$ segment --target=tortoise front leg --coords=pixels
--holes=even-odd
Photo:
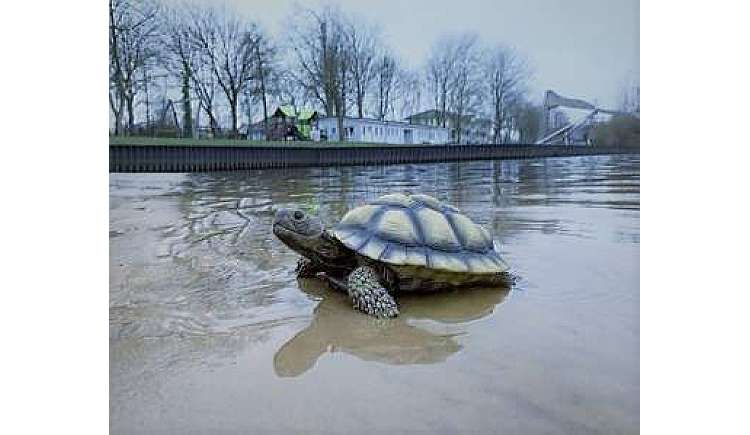
[[[355,308],[367,314],[377,317],[385,317],[389,318],[396,317],[399,313],[398,307],[394,299],[383,286],[379,283],[377,273],[371,268],[367,266],[360,266],[349,275],[347,282],[348,283],[347,290]]]

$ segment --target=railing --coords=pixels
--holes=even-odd
[[[243,147],[237,146],[127,145],[110,145],[110,172],[194,172],[322,166],[375,165],[473,160],[539,158],[587,155],[624,154],[639,153],[639,148],[621,147],[512,145],[443,145],[347,147],[283,146],[269,147],[253,146]]]

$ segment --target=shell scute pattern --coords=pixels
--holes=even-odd
[[[436,211],[426,207],[422,207],[415,212],[416,216],[416,220],[423,230],[423,240],[426,245],[434,249],[446,251],[459,251],[462,247],[452,227],[445,214]]]
[[[384,238],[404,244],[413,246],[419,244],[419,237],[415,223],[411,218],[405,209],[389,209],[384,212],[379,223],[379,232]]]
[[[395,265],[421,266],[433,269],[464,273],[495,273],[505,271],[507,267],[500,257],[487,230],[473,222],[456,208],[443,203],[430,196],[418,194],[408,196],[398,193],[382,196],[371,203],[351,210],[346,214],[334,231],[335,235],[348,247],[369,258]]]
[[[456,213],[450,213],[446,215],[452,222],[452,226],[455,230],[457,235],[463,246],[470,250],[478,252],[482,252],[493,248],[492,239],[484,228],[472,222],[469,218],[464,215]]]
[[[371,220],[374,214],[380,210],[380,206],[368,204],[353,209],[348,212],[341,221],[341,224],[363,225],[367,225]]]

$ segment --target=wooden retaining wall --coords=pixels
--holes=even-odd
[[[552,146],[526,145],[446,145],[343,147],[272,147],[206,146],[110,145],[110,172],[195,172],[319,166],[375,165],[473,160],[507,159],[639,153],[639,148],[616,147]]]

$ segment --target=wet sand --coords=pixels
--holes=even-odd
[[[267,433],[320,432],[359,433],[421,431],[440,433],[637,433],[639,420],[639,156],[614,156],[369,167],[318,168],[207,174],[110,174],[110,425],[112,433]],[[376,320],[353,311],[346,297],[314,279],[298,280],[293,272],[297,257],[272,236],[269,228],[276,207],[300,205],[333,224],[347,209],[391,191],[425,192],[454,204],[493,232],[505,259],[520,278],[514,287],[398,297],[402,315],[394,320]]]

